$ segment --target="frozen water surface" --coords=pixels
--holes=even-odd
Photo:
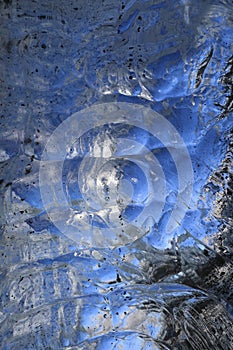
[[[1,92],[0,187],[1,198],[0,275],[0,348],[4,350],[114,349],[233,350],[233,280],[232,195],[233,186],[232,167],[233,123],[232,115],[233,37],[233,2],[228,0],[218,1],[97,0],[57,1],[1,0],[0,4],[1,26],[0,69]]]

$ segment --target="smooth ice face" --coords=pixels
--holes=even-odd
[[[113,247],[132,242],[146,234],[144,224],[150,219],[153,225],[161,219],[167,198],[166,183],[170,179],[163,173],[169,173],[171,167],[170,162],[174,163],[178,185],[176,200],[171,211],[170,217],[163,233],[165,240],[169,241],[176,228],[181,224],[191,201],[193,180],[193,171],[190,157],[184,142],[175,128],[168,120],[151,109],[143,107],[137,104],[121,103],[107,103],[96,105],[73,115],[60,124],[50,137],[43,153],[40,165],[40,190],[44,207],[53,223],[59,230],[78,244],[90,247]],[[70,189],[70,184],[78,187],[79,196],[72,199],[77,205],[72,204]],[[166,166],[163,168],[156,156],[160,154],[167,152],[163,160]],[[64,176],[64,167],[67,171]]]
[[[0,4],[1,41],[0,52],[1,133],[0,147],[0,347],[4,350],[85,350],[155,350],[233,350],[232,323],[233,313],[232,290],[233,270],[232,207],[232,146],[233,142],[232,123],[232,0],[163,0],[96,1],[92,0],[49,1],[3,0]]]

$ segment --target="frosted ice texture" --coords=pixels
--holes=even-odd
[[[0,152],[1,167],[0,310],[0,347],[4,350],[25,349],[133,349],[164,349],[203,349],[229,350],[233,348],[232,325],[233,312],[232,285],[232,185],[232,63],[232,1],[96,1],[53,1],[5,0],[0,2],[1,22],[0,70],[1,76],[1,129]],[[171,239],[164,238],[164,227],[177,194],[177,181],[176,170],[165,148],[159,159],[167,179],[166,205],[158,222],[148,219],[141,228],[146,233],[137,240],[113,249],[108,248],[82,247],[62,234],[48,217],[41,200],[39,185],[39,167],[44,148],[49,137],[59,125],[73,114],[98,102],[124,102],[138,104],[151,108],[169,120],[179,132],[190,153],[194,174],[194,187],[191,205],[183,221]],[[72,157],[67,153],[67,165],[64,169],[64,187],[73,205],[77,207],[80,197],[78,187],[74,186],[75,170],[72,166]],[[121,193],[131,196],[133,185],[125,188],[123,183]],[[89,147],[88,139],[80,139],[79,149]],[[136,138],[142,145],[147,134],[143,133]]]

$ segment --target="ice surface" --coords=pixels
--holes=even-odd
[[[60,1],[2,0],[0,4],[1,41],[0,54],[1,127],[0,154],[1,233],[0,238],[0,349],[5,350],[114,349],[233,350],[233,281],[232,194],[233,186],[232,167],[233,126],[232,105],[233,44],[232,1],[152,0],[115,1],[111,0],[80,0]],[[178,206],[172,230],[166,228],[177,202]],[[97,106],[107,106],[108,114],[104,114]],[[134,114],[126,113],[133,107]],[[87,117],[87,108],[93,112]]]

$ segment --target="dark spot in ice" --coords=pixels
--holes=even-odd
[[[12,0],[4,0],[5,5],[8,7],[12,4]]]
[[[118,273],[117,274],[117,282],[121,282],[121,279]]]
[[[5,47],[8,53],[10,54],[12,52],[13,42],[9,40],[5,45]]]
[[[24,141],[24,144],[28,144],[32,142],[32,139],[28,137],[28,139],[27,137]]]

